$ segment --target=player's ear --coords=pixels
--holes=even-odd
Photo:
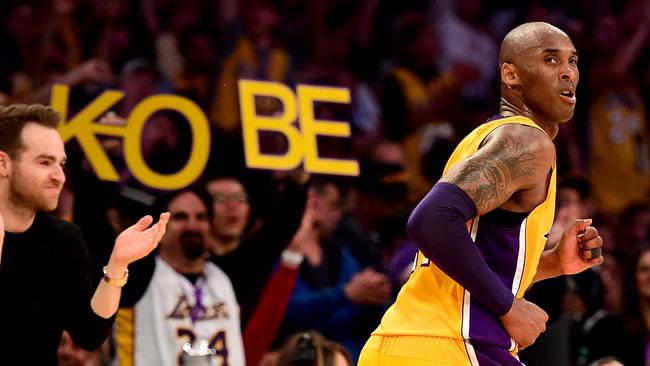
[[[11,167],[12,161],[10,156],[5,152],[1,150],[0,151],[0,178],[4,178],[8,177],[11,171]]]
[[[518,87],[520,84],[520,80],[517,67],[513,64],[508,62],[503,62],[501,66],[501,81],[509,88]]]

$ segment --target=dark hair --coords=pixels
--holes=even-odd
[[[578,193],[581,200],[583,200],[589,197],[591,193],[591,186],[588,180],[584,178],[575,176],[573,177],[569,177],[558,181],[556,190],[560,190],[562,188],[570,188],[575,189]]]
[[[312,330],[308,331],[302,331],[294,334],[286,341],[281,351],[281,356],[276,366],[329,366],[333,365],[335,355],[338,351],[345,357],[349,365],[352,365],[350,354],[342,345],[325,339],[319,332]]]
[[[330,185],[334,186],[339,192],[343,196],[345,192],[345,181],[346,177],[343,178],[330,175],[313,174],[310,181],[309,186],[313,189],[320,194],[324,193],[327,186]]]
[[[56,129],[60,120],[59,114],[50,107],[38,104],[29,105],[23,104],[15,104],[4,107],[0,107],[0,150],[8,154],[11,158],[15,160],[19,158],[21,151],[24,147],[22,137],[22,132],[27,123],[35,123],[44,127]]]
[[[180,190],[167,192],[160,195],[156,200],[152,206],[152,215],[156,218],[162,213],[168,211],[168,207],[171,201],[182,194],[187,193],[192,193],[199,197],[199,198],[206,207],[209,220],[211,220],[213,216],[212,202],[210,196],[203,188],[196,186],[192,186]]]
[[[404,166],[400,164],[378,161],[361,161],[361,173],[358,180],[358,188],[361,193],[380,198],[385,202],[394,203],[402,201],[407,196],[407,174]]]
[[[620,216],[620,221],[622,225],[629,225],[636,216],[642,213],[649,211],[650,207],[647,203],[643,202],[633,202],[624,209]]]

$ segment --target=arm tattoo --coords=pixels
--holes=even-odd
[[[522,142],[507,138],[498,141],[496,147],[492,149],[484,156],[477,158],[470,159],[462,169],[449,181],[468,191],[470,196],[478,207],[490,206],[502,196],[507,191],[510,184],[517,179],[535,172],[534,160],[536,155],[529,151]]]

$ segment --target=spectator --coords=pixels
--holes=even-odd
[[[306,332],[298,332],[289,338],[282,349],[276,366],[352,366],[353,364],[350,355],[344,347],[337,343],[326,339],[319,333],[315,331],[308,331]]]
[[[208,194],[198,190],[186,189],[160,198],[156,205],[156,210],[168,210],[171,214],[169,230],[162,239],[159,253],[148,257],[138,263],[139,282],[129,283],[118,314],[116,339],[119,363],[123,365],[145,366],[152,365],[169,366],[177,364],[186,343],[194,345],[201,341],[208,341],[208,347],[214,349],[214,359],[224,364],[244,365],[244,358],[239,317],[239,310],[231,283],[225,273],[205,258],[206,244],[210,229],[211,207]]]
[[[304,244],[310,240],[314,223],[313,216],[314,206],[311,197],[307,203],[300,227],[287,247],[282,253],[280,262],[266,286],[253,315],[246,326],[243,336],[246,353],[246,364],[251,365],[258,365],[264,356],[270,349],[280,330],[292,292],[296,283],[301,265],[304,259]]]
[[[242,313],[242,323],[245,327],[272,272],[273,266],[277,261],[283,249],[288,245],[300,224],[305,205],[309,175],[303,172],[293,172],[286,178],[275,182],[277,188],[271,191],[275,196],[271,201],[271,207],[262,224],[254,228],[249,232],[245,232],[249,219],[250,208],[247,191],[239,180],[233,177],[221,177],[210,180],[205,185],[212,198],[214,214],[211,224],[212,235],[215,241],[209,249],[212,261],[228,275],[232,282]]]
[[[300,270],[299,278],[290,300],[284,323],[286,334],[307,328],[317,329],[327,337],[341,343],[350,351],[353,361],[357,358],[363,344],[371,329],[379,319],[379,315],[391,294],[388,278],[372,269],[363,269],[346,248],[329,239],[341,216],[341,195],[338,186],[330,180],[316,180],[311,187],[314,197],[314,224],[308,239],[303,244],[305,259]]]
[[[607,356],[614,356],[620,358],[626,365],[643,365],[650,356],[647,349],[648,337],[650,329],[646,320],[650,315],[650,247],[644,247],[634,255],[625,270],[623,281],[623,311],[619,314],[609,314],[596,323],[587,336],[586,345],[589,352],[589,358],[592,360]]]
[[[60,116],[50,108],[40,105],[14,105],[0,108],[0,293],[4,294],[0,306],[0,360],[9,364],[55,365],[57,361],[57,348],[64,330],[68,331],[75,342],[85,350],[97,349],[104,341],[112,325],[121,295],[121,290],[128,278],[128,266],[153,250],[164,233],[169,214],[160,214],[160,222],[147,229],[154,219],[147,215],[118,235],[104,271],[103,279],[94,291],[91,282],[91,264],[85,243],[78,227],[46,213],[55,209],[65,180],[64,167],[67,160],[62,140],[56,129]],[[31,342],[17,341],[32,339],[40,346],[38,352],[34,352]]]
[[[649,136],[647,129],[646,105],[641,93],[639,79],[633,74],[633,69],[643,49],[647,46],[650,33],[650,3],[641,1],[627,3],[628,13],[634,14],[634,18],[628,19],[619,18],[611,14],[603,14],[594,21],[592,30],[593,52],[593,63],[588,70],[589,90],[593,95],[589,108],[591,135],[591,177],[596,201],[603,212],[611,214],[618,214],[631,203],[645,199],[648,195],[650,184],[650,169],[648,144]]]

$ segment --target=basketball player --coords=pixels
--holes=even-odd
[[[117,335],[118,355],[121,366],[168,366],[183,365],[183,348],[186,342],[200,347],[200,341],[206,341],[206,347],[214,350],[212,364],[237,366],[245,364],[240,326],[239,309],[231,283],[227,275],[205,257],[207,238],[209,234],[211,213],[210,197],[203,191],[191,189],[177,192],[161,197],[157,204],[157,211],[165,210],[171,213],[168,231],[161,241],[159,256],[150,255],[137,264],[139,268],[150,268],[137,272],[139,281],[127,285],[117,320]]]
[[[518,349],[531,345],[545,328],[548,316],[537,306],[525,300],[522,295],[533,282],[560,275],[577,273],[602,262],[601,252],[602,240],[589,220],[578,220],[565,230],[558,244],[544,252],[547,234],[553,221],[556,177],[554,139],[560,124],[572,118],[576,100],[575,94],[579,76],[577,67],[578,55],[569,37],[560,29],[545,23],[527,23],[513,29],[504,39],[500,51],[501,91],[500,114],[476,129],[461,142],[450,158],[441,179],[413,211],[407,226],[408,235],[419,245],[414,271],[362,351],[359,365],[521,365],[516,356]]]
[[[75,343],[88,351],[99,347],[108,335],[121,295],[121,288],[127,280],[127,265],[148,254],[156,245],[164,233],[169,214],[161,214],[159,223],[147,228],[154,221],[148,215],[118,235],[108,263],[104,268],[104,278],[94,292],[90,281],[91,273],[89,255],[78,227],[45,213],[56,208],[65,179],[63,168],[66,160],[63,142],[56,128],[59,121],[59,115],[50,108],[40,105],[14,105],[0,108],[0,251],[2,255],[0,265],[0,362],[7,365],[57,365],[57,349],[63,330],[67,330]]]

